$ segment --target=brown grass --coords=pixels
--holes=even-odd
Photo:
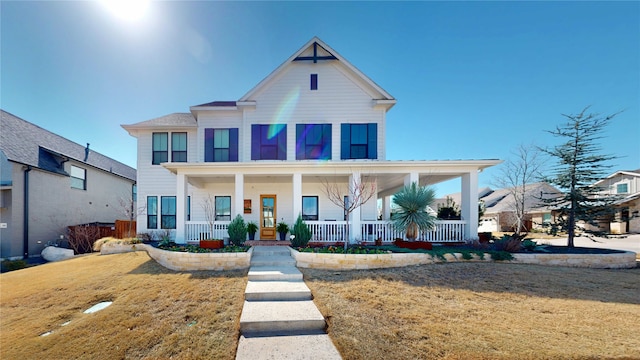
[[[160,266],[143,252],[107,256],[91,255],[57,263],[52,263],[0,275],[0,359],[117,359],[126,358],[155,359],[234,359],[239,335],[239,322],[246,282],[246,271],[177,273]],[[112,306],[93,314],[83,314],[84,310],[101,301],[113,301]],[[44,337],[38,335],[52,330],[52,335]]]
[[[341,271],[304,270],[305,280],[315,296],[314,302],[328,319],[330,335],[344,359],[571,359],[640,358],[640,269],[622,270],[600,270],[506,264],[453,263],[380,270]]]

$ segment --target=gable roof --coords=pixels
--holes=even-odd
[[[187,127],[197,127],[197,122],[191,113],[174,113],[133,124],[120,125],[131,134],[131,130],[142,129],[147,129],[151,128],[156,129],[164,127],[172,128]]]
[[[49,171],[53,171],[49,164],[52,156],[65,157],[117,175],[135,181],[137,173],[135,169],[90,149],[86,155],[87,148],[20,118],[1,109],[0,123],[0,151],[4,152],[8,160]]]
[[[304,45],[273,71],[264,79],[242,97],[239,101],[250,101],[252,97],[274,78],[278,76],[282,71],[294,61],[307,60],[311,60],[315,62],[318,60],[327,60],[338,61],[347,69],[358,77],[367,84],[377,91],[381,96],[378,100],[384,102],[390,107],[394,105],[396,101],[393,97],[363,73],[350,63],[333,49],[317,37],[314,37]],[[317,54],[319,46],[321,55]],[[309,55],[313,51],[313,56]]]
[[[595,186],[607,180],[615,177],[619,175],[627,175],[631,176],[640,177],[640,169],[636,169],[638,170],[620,170],[594,183]]]

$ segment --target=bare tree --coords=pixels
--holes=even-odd
[[[215,198],[211,194],[207,194],[207,195],[201,202],[201,206],[205,214],[205,218],[208,224],[209,228],[209,239],[215,239],[214,233],[215,213]]]
[[[135,234],[132,234],[133,221],[136,221],[138,216],[146,213],[146,204],[140,207],[136,207],[136,199],[134,199],[132,192],[122,196],[118,199],[118,203],[120,208],[120,212],[125,216],[128,222],[128,228],[126,237],[135,237]]]
[[[375,182],[363,181],[361,177],[355,176],[346,183],[331,182],[327,179],[322,180],[323,190],[328,199],[337,206],[343,209],[346,219],[346,237],[344,244],[346,250],[350,237],[350,231],[349,220],[351,213],[371,199],[376,193],[376,187]],[[347,202],[343,199],[347,196]]]
[[[527,193],[527,186],[537,181],[542,178],[541,172],[543,165],[540,149],[532,145],[524,145],[520,144],[512,153],[513,157],[504,162],[497,177],[494,179],[494,183],[501,188],[506,189],[513,201],[509,204],[512,206],[511,217],[516,234],[520,234],[521,231],[526,230],[524,223],[527,213],[526,203],[529,196]]]

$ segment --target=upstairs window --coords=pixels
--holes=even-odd
[[[78,167],[72,165],[71,168],[70,174],[71,180],[71,188],[79,189],[82,190],[86,190],[86,169],[85,169]]]
[[[215,196],[215,220],[220,220],[224,221],[226,220],[231,221],[231,196]]]
[[[252,125],[252,133],[251,160],[286,160],[286,124],[272,124],[270,125]]]
[[[310,77],[310,90],[317,90],[318,88],[318,75],[316,74],[311,74]]]
[[[164,132],[165,133],[152,133],[152,164],[157,165],[164,162],[168,162],[168,133]]]
[[[176,196],[161,196],[161,229],[176,229]]]
[[[341,159],[377,159],[377,123],[367,123],[365,124],[341,124]]]
[[[187,132],[177,132],[171,134],[171,146],[172,150],[171,155],[171,162],[187,162]]]
[[[624,194],[628,193],[628,183],[620,183],[622,184],[617,184],[616,189],[616,193],[619,194]]]
[[[327,160],[331,158],[331,124],[296,124],[296,160],[313,159]]]
[[[219,129],[207,128],[205,131],[205,162],[227,162],[231,161],[236,162],[238,161],[238,128],[224,129]]]

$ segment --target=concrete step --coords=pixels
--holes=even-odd
[[[260,255],[290,255],[290,251],[288,247],[274,246],[254,246],[253,249],[253,256]]]
[[[336,360],[342,358],[327,334],[318,334],[316,335],[278,336],[274,337],[249,337],[241,336],[236,355],[236,360],[256,360],[279,359],[285,360],[292,359]]]
[[[251,266],[248,273],[248,281],[303,281],[303,274],[294,266]]]
[[[312,296],[310,290],[303,281],[248,281],[245,292],[245,300],[252,301],[292,301],[311,300]]]
[[[286,255],[253,255],[251,259],[251,266],[284,266],[288,265],[291,266],[295,266],[297,261],[293,258],[287,253]]]
[[[246,336],[257,335],[261,333],[265,333],[273,335],[306,333],[324,330],[326,324],[324,318],[312,301],[245,301],[241,315],[240,322],[240,332]]]

